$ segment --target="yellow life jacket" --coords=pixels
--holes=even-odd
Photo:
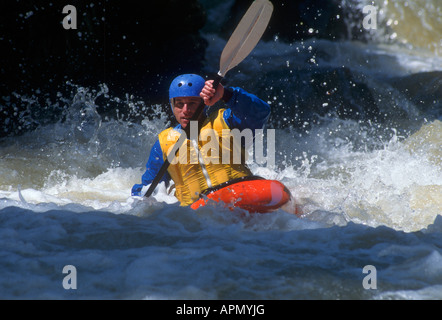
[[[196,144],[189,140],[184,143],[176,157],[173,156],[174,146],[182,133],[170,127],[159,134],[159,140],[163,155],[164,161],[169,155],[169,163],[168,172],[175,183],[176,191],[175,195],[183,206],[187,206],[198,200],[200,194],[209,188],[233,179],[251,175],[251,171],[245,164],[247,153],[240,145],[240,141],[233,139],[233,144],[229,135],[230,129],[223,118],[223,114],[226,109],[221,108],[218,112],[214,112],[206,119],[202,125],[198,142],[198,154],[195,148]]]

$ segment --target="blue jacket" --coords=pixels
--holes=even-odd
[[[225,121],[231,129],[238,129],[241,131],[247,128],[253,130],[262,129],[270,116],[270,106],[264,101],[240,88],[230,88],[233,90],[233,94],[229,101],[226,102],[227,108],[223,115]],[[141,179],[142,184],[135,184],[132,189],[132,196],[142,196],[141,191],[143,187],[149,185],[154,179],[164,162],[163,157],[163,153],[160,146],[159,140],[157,140],[151,150],[149,158],[146,165],[146,170]],[[161,181],[168,183],[171,179],[168,173],[166,172]],[[181,125],[177,125],[174,129],[181,129]]]

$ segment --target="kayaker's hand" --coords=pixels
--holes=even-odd
[[[222,84],[219,84],[216,91],[213,87],[213,84],[214,80],[209,80],[205,82],[205,85],[202,90],[200,94],[201,98],[203,98],[205,105],[210,106],[214,105],[217,102],[223,97],[224,93],[224,88]]]

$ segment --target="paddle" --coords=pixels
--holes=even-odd
[[[225,77],[226,73],[246,58],[260,40],[268,24],[273,10],[273,6],[271,2],[267,0],[255,0],[245,14],[232,34],[224,48],[220,60],[220,69],[213,83],[213,88],[216,90],[221,80]],[[146,193],[144,197],[150,197],[169,167],[170,163],[167,157]],[[190,122],[174,146],[175,152],[175,157],[182,145],[190,135]],[[204,108],[204,104],[201,104],[191,119],[193,121],[198,120]]]

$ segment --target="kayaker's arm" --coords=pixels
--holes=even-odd
[[[142,175],[141,184],[135,184],[132,188],[131,192],[132,196],[142,196],[141,192],[144,186],[151,184],[161,167],[164,162],[163,155],[159,141],[158,139],[153,146],[150,153],[149,158],[146,165],[146,172]],[[167,172],[160,182],[164,182],[168,183],[171,178]]]
[[[270,106],[265,102],[253,94],[247,92],[241,88],[233,87],[233,88],[224,88],[224,96],[223,98],[229,108],[224,113],[224,119],[231,129],[236,128],[241,130],[248,129],[262,129],[270,116]],[[230,95],[229,90],[231,93],[230,99],[226,101]]]
[[[241,130],[248,129],[254,130],[257,129],[262,129],[270,116],[270,106],[265,102],[256,96],[238,87],[233,87],[229,88],[219,84],[216,90],[213,87],[213,80],[207,80],[200,94],[201,98],[203,98],[205,105],[212,106],[220,100],[224,100],[228,108],[224,113],[224,119],[231,129],[237,128]]]

